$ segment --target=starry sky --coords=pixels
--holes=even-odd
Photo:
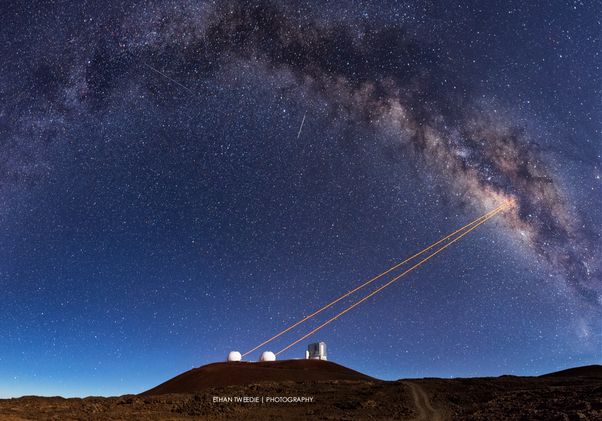
[[[30,394],[75,396],[138,393],[192,367],[224,359],[229,350],[246,351],[297,319],[510,198],[517,203],[388,289],[356,308],[311,338],[327,342],[330,359],[379,378],[442,376],[534,375],[567,367],[602,362],[601,189],[601,108],[600,3],[576,1],[464,1],[460,2],[412,1],[245,2],[241,1],[29,1],[0,5],[0,285],[0,397]],[[301,326],[263,349],[276,351],[328,318],[335,310]],[[302,357],[308,340],[282,354],[282,358]]]

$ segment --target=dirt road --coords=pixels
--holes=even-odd
[[[410,387],[416,408],[417,416],[414,420],[423,421],[421,420],[430,421],[443,421],[445,418],[441,412],[433,407],[431,403],[428,395],[422,387],[418,384],[410,381],[402,382]]]

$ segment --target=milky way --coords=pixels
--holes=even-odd
[[[232,60],[241,59],[263,64],[269,72],[290,72],[302,84],[319,93],[332,104],[333,112],[345,112],[370,124],[383,120],[397,135],[400,148],[409,148],[416,157],[449,177],[457,197],[469,197],[473,205],[485,210],[508,198],[517,198],[518,208],[506,217],[507,226],[535,252],[556,267],[575,290],[594,305],[600,304],[599,234],[580,230],[580,216],[570,208],[554,174],[538,154],[525,129],[475,102],[465,90],[463,95],[455,91],[463,84],[453,70],[443,69],[426,45],[408,35],[403,26],[394,25],[383,28],[366,25],[353,28],[291,17],[274,5],[261,2],[251,5],[233,2],[221,6],[205,5],[157,8],[150,14],[133,12],[114,28],[101,27],[106,34],[101,41],[93,39],[82,56],[61,57],[59,62],[37,63],[35,89],[46,97],[44,114],[18,121],[16,133],[9,137],[2,167],[5,181],[28,179],[45,170],[46,148],[79,113],[98,112],[124,83],[134,84],[143,83],[138,76],[142,67],[168,60],[171,72],[192,81],[209,77]],[[6,104],[3,114],[9,118],[18,102]],[[32,135],[43,143],[33,145],[21,139]]]

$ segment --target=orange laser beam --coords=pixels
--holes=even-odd
[[[508,206],[508,202],[506,202],[496,209],[494,213],[490,215],[443,246],[413,266],[364,297],[360,300],[348,307],[319,326],[279,351],[274,354],[278,355],[320,330],[346,313],[371,297],[389,286],[404,276],[420,266],[463,237],[476,228],[502,211]]]
[[[451,237],[462,231],[490,215],[508,204],[510,201],[506,201],[499,206],[476,219],[451,233],[415,254],[409,257],[386,270],[346,293],[300,320],[261,343],[252,349],[241,355],[243,357],[253,352],[263,346],[269,343],[301,324],[317,315],[357,291],[367,286],[408,262],[425,253]]]

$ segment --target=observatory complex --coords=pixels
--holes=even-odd
[[[322,360],[327,360],[327,348],[325,342],[310,343],[305,353],[305,359]],[[276,361],[276,356],[273,352],[269,351],[264,351],[260,357],[260,362],[265,362]],[[238,351],[231,351],[228,355],[227,362],[240,362],[242,359],[242,354]]]

